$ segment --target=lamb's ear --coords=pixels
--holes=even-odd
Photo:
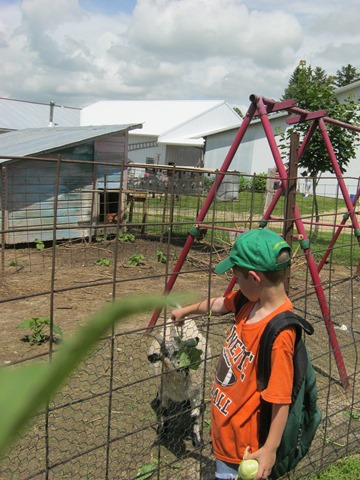
[[[147,357],[150,362],[153,363],[159,362],[161,359],[161,355],[157,353],[151,353],[153,354],[149,354],[148,357]]]

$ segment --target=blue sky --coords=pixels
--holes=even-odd
[[[103,12],[109,14],[115,13],[119,11],[122,11],[128,14],[132,13],[136,4],[136,0],[80,0],[80,4],[85,10],[94,11],[98,11]]]
[[[242,108],[248,108],[250,94],[254,93],[276,99],[281,97],[292,73],[301,60],[314,67],[319,66],[332,75],[348,63],[360,70],[360,30],[358,26],[360,15],[360,0],[346,0],[346,8],[337,0],[177,0],[0,0],[0,52],[2,63],[0,71],[0,97],[47,102],[53,100],[63,105],[84,106],[103,99],[196,99],[225,100]]]

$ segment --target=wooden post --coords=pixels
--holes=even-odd
[[[276,170],[275,166],[274,168],[269,168],[267,174],[266,189],[265,194],[264,209],[264,213],[266,212],[268,208],[273,197],[274,189],[274,182]]]
[[[6,236],[5,231],[8,224],[7,213],[7,173],[6,166],[2,166],[1,191],[2,189],[1,207],[1,211],[2,215],[1,220],[1,231],[2,229],[1,238],[1,256],[2,272],[5,273],[5,254]]]
[[[292,247],[293,239],[294,222],[295,214],[294,214],[296,202],[296,193],[298,166],[299,133],[292,132],[290,138],[290,157],[289,166],[287,174],[287,183],[284,202],[284,214],[283,237],[288,244]],[[287,281],[285,285],[287,293],[289,291],[290,281],[290,268],[288,271]]]

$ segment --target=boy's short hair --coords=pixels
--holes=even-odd
[[[252,270],[262,272],[277,272],[286,269],[290,262],[291,258],[291,247],[276,233],[270,229],[258,228],[259,229],[250,230],[240,235],[236,240],[231,250],[229,257],[215,266],[215,273],[224,273],[234,267],[239,267],[248,270]],[[287,255],[279,255],[284,249]]]

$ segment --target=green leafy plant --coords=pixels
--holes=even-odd
[[[31,330],[31,332],[23,337],[23,340],[28,342],[32,345],[39,345],[49,340],[50,338],[50,318],[46,317],[34,317],[17,325],[17,328],[26,328]],[[59,337],[62,337],[63,333],[61,327],[53,323],[53,333],[55,336],[54,340],[59,341]]]
[[[180,337],[178,337],[179,341],[179,348],[178,352],[176,356],[179,361],[179,368],[189,368],[193,370],[197,370],[201,364],[201,360],[202,350],[197,348],[196,348],[198,343],[198,339],[194,338],[184,340]]]
[[[144,259],[145,258],[143,254],[132,254],[129,258],[129,264],[133,266],[139,266],[145,263],[143,261]]]
[[[251,189],[252,179],[248,177],[241,175],[239,178],[239,191],[243,192],[243,191]]]
[[[9,261],[9,266],[18,266],[19,264],[17,260],[18,259],[13,259]]]
[[[161,462],[159,462],[156,457],[155,459],[151,454],[151,461],[148,463],[143,464],[139,469],[138,467],[137,473],[136,480],[145,480],[152,477],[152,476],[156,471]],[[172,469],[176,469],[180,468],[178,463],[173,463],[169,465],[166,466]],[[166,460],[166,455],[162,458]]]
[[[151,477],[154,473],[157,468],[158,464],[158,460],[157,459],[153,459],[151,463],[146,463],[141,466],[137,471],[137,473],[136,480],[145,480]]]
[[[136,239],[136,237],[132,234],[129,232],[125,232],[120,234],[119,233],[118,240],[123,243],[129,242],[130,243],[134,243]]]
[[[156,252],[157,260],[158,262],[163,263],[165,264],[167,261],[167,257],[165,253],[161,250],[157,250]]]
[[[95,241],[99,243],[103,242],[105,239],[105,237],[103,236],[96,236]]]
[[[93,348],[97,341],[103,337],[115,322],[148,310],[162,307],[169,303],[174,305],[179,300],[166,296],[142,295],[132,297],[108,305],[98,313],[76,332],[76,334],[67,340],[52,357],[51,363],[37,362],[19,367],[8,367],[0,369],[0,454],[21,431],[33,415],[41,409]]]
[[[253,189],[257,192],[263,192],[266,190],[267,174],[265,173],[260,173],[253,177],[251,184]]]
[[[35,238],[34,242],[37,250],[41,251],[45,249],[45,246],[42,240]]]
[[[101,266],[109,266],[110,264],[110,260],[106,258],[102,258],[98,259],[95,263],[96,265]]]

